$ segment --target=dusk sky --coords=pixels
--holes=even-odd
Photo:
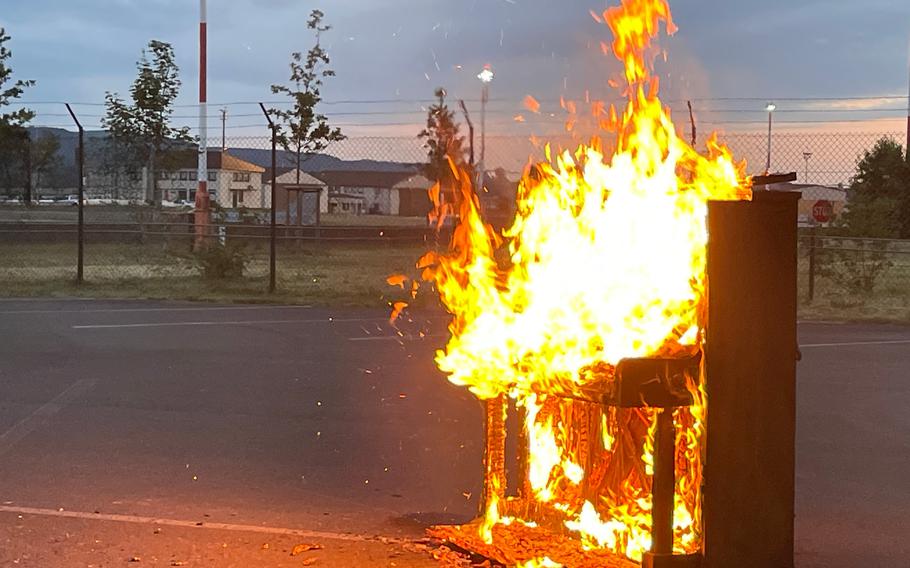
[[[326,104],[322,110],[351,134],[410,135],[421,122],[435,87],[444,86],[453,98],[465,98],[476,109],[480,88],[476,75],[485,62],[495,69],[489,129],[517,134],[559,126],[545,115],[559,112],[558,97],[581,99],[586,91],[602,99],[616,95],[605,83],[618,66],[600,52],[600,41],[610,41],[609,28],[592,20],[589,10],[601,11],[613,2],[572,0],[344,0],[332,3],[297,0],[209,0],[209,98],[214,116],[223,103],[277,100],[268,85],[286,80],[290,52],[307,50],[314,40],[304,24],[312,8],[321,8],[333,29],[323,38],[338,77],[328,80],[323,93],[326,101],[383,101],[368,103]],[[778,102],[779,122],[892,119],[887,123],[860,125],[863,129],[898,130],[907,105],[910,3],[905,0],[765,0],[761,2],[692,0],[670,2],[680,32],[660,44],[668,51],[668,62],[660,64],[664,99],[675,109],[691,97],[703,123],[726,128],[760,128],[766,99]],[[184,84],[180,104],[193,104],[196,94],[198,1],[192,0],[3,0],[0,23],[12,37],[14,75],[38,81],[25,100],[101,103],[107,90],[127,94],[142,47],[152,38],[174,43]],[[227,111],[231,132],[246,132],[245,126],[262,124],[256,106],[231,104]],[[512,121],[527,93],[542,101],[545,113],[519,126]],[[67,124],[60,106],[37,104],[38,124]],[[99,124],[102,107],[79,106],[87,126]],[[798,101],[789,98],[888,97],[880,100]],[[191,107],[177,110],[178,121],[194,125]],[[849,115],[830,111],[850,109]]]

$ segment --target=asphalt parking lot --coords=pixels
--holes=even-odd
[[[427,524],[467,520],[475,513],[481,470],[481,408],[471,396],[445,381],[433,364],[432,353],[444,340],[440,316],[419,318],[393,331],[383,310],[79,300],[0,300],[0,564],[43,568],[123,565],[133,559],[150,566],[299,566],[308,561],[321,566],[433,566],[435,561],[409,544]],[[803,323],[800,330],[803,357],[798,374],[797,565],[803,567],[910,565],[910,380],[910,326]],[[289,555],[297,544],[319,544],[323,549]]]

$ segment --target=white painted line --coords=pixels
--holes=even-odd
[[[234,524],[211,522],[201,522],[172,519],[127,515],[95,513],[15,506],[0,505],[0,512],[51,517],[139,524],[201,529],[210,529],[239,532],[248,532],[278,535],[286,535],[306,538],[362,542],[371,541],[380,541],[398,544],[409,541],[400,538],[329,532],[266,526]]]
[[[831,347],[854,346],[885,345],[891,345],[910,344],[910,339],[904,340],[894,340],[854,342],[829,343],[807,344],[801,344],[799,348],[824,348]]]
[[[54,415],[79,396],[94,387],[96,380],[90,379],[84,379],[75,382],[49,402],[43,405],[0,435],[0,457],[12,449],[14,445],[45,423]]]
[[[135,328],[180,327],[205,326],[233,326],[256,325],[300,324],[317,323],[373,322],[380,321],[388,321],[388,317],[377,317],[375,318],[330,318],[283,320],[252,320],[230,321],[200,321],[178,322],[152,322],[121,324],[109,324],[75,325],[71,326],[72,329],[112,329]]]
[[[385,340],[406,341],[419,341],[427,339],[444,338],[449,337],[448,335],[434,334],[435,335],[414,336],[396,336],[398,335],[390,336],[386,335],[380,336],[352,337],[346,339],[349,341],[381,341]]]
[[[237,306],[215,307],[182,307],[160,308],[116,308],[73,310],[6,310],[0,311],[2,315],[31,314],[48,314],[71,313],[81,314],[96,313],[118,313],[141,312],[182,312],[205,311],[241,311],[246,310],[311,309],[313,306],[305,305],[259,305],[255,306]]]
[[[46,302],[50,303],[55,302],[63,303],[78,302],[93,302],[100,301],[100,299],[92,298],[81,298],[77,297],[65,298],[57,298],[39,297],[35,298],[19,297],[9,297],[0,299],[0,304],[7,303],[15,303],[20,302],[24,303],[29,302]]]

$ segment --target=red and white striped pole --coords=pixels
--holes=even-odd
[[[197,248],[203,244],[209,228],[209,195],[207,187],[208,176],[207,168],[207,46],[206,0],[200,0],[199,47],[199,134],[198,167],[197,173],[198,185],[195,200],[195,243]]]

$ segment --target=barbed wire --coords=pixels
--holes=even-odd
[[[769,101],[782,102],[824,102],[886,100],[897,101],[908,101],[908,95],[876,95],[833,97],[823,96],[785,97],[766,96],[762,97],[701,97],[665,99],[664,102],[671,103],[724,101],[725,102],[765,102]],[[418,104],[435,103],[436,99],[416,99],[397,98],[393,99],[352,99],[322,100],[321,104],[329,105],[352,104]],[[22,104],[32,105],[67,104],[82,106],[105,106],[105,102],[97,102],[50,100],[23,100]],[[223,106],[271,104],[292,104],[286,100],[259,100],[251,101],[210,102],[209,106]],[[515,102],[515,99],[502,97],[490,97],[487,102]],[[547,98],[538,98],[539,102],[559,103],[561,99]],[[173,106],[186,108],[196,107],[199,103],[181,103]],[[480,102],[480,99],[465,98],[465,102]],[[607,100],[614,99],[620,101],[625,101],[623,97],[608,97]],[[570,100],[567,96],[564,100]]]

